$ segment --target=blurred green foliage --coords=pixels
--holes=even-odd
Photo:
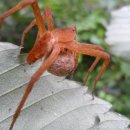
[[[119,7],[130,4],[129,0],[106,0],[108,1],[100,0],[61,0],[38,0],[41,11],[43,11],[45,5],[49,5],[53,11],[53,15],[55,24],[55,27],[65,27],[73,24],[77,26],[78,38],[77,36],[78,41],[82,42],[98,44],[104,47],[105,51],[109,53],[109,48],[105,42],[105,34],[107,22],[110,20],[110,11]],[[111,55],[111,62],[109,66],[101,78],[97,85],[96,95],[109,101],[113,104],[114,109],[130,118],[130,112],[129,114],[130,106],[130,67],[129,63],[126,63],[117,57]],[[19,45],[21,38],[22,32],[31,21],[34,17],[33,13],[31,8],[27,7],[8,18],[5,21],[2,28],[0,30],[0,41],[6,41],[15,43]],[[79,65],[75,74],[74,77],[75,80],[83,82],[83,80],[86,74],[88,69],[94,60],[94,58],[92,57],[81,55],[79,59]],[[28,33],[26,38],[24,52],[28,52],[30,50],[34,43],[37,31],[37,28],[35,27]],[[0,2],[0,14],[1,14],[22,0],[5,0]],[[102,64],[102,60],[91,75],[88,82],[87,86],[93,86],[93,82]]]

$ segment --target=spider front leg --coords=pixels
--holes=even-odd
[[[21,111],[21,110],[23,107],[26,100],[34,86],[35,83],[40,77],[49,67],[57,58],[60,52],[60,50],[59,46],[55,45],[51,54],[50,55],[40,67],[33,75],[31,78],[31,80],[30,80],[23,96],[21,101],[20,102],[19,106],[17,108],[13,117],[13,119],[10,126],[9,130],[12,130],[13,127],[15,122],[16,122],[17,119]]]
[[[4,19],[17,11],[20,10],[25,7],[33,3],[35,0],[24,0],[24,1],[18,4],[14,7],[10,9],[6,12],[0,16],[0,25],[3,23]]]
[[[83,44],[78,44],[75,42],[70,42],[72,43],[64,44],[62,42],[61,46],[64,48],[70,49],[71,50],[77,53],[79,53],[92,56],[97,57],[99,57],[96,59],[95,63],[92,68],[95,67],[96,64],[99,59],[97,59],[99,58],[103,58],[104,60],[103,64],[99,72],[94,81],[94,86],[92,92],[92,96],[94,100],[94,94],[96,87],[97,82],[100,78],[103,73],[108,65],[110,61],[110,57],[109,54],[106,53],[100,50],[95,49],[91,48],[88,48],[87,45]]]
[[[5,18],[19,10],[20,10],[29,5],[31,5],[33,9],[33,13],[34,12],[38,27],[40,34],[41,37],[45,31],[45,25],[44,27],[42,20],[43,22],[39,7],[37,1],[38,0],[24,0],[24,1],[16,5],[16,6],[9,10],[7,12],[0,16],[0,24],[2,24]]]

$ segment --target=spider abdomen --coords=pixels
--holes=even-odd
[[[57,76],[66,76],[68,74],[74,69],[75,65],[75,58],[74,54],[66,52],[61,52],[58,57],[56,61],[48,68],[48,72],[49,72]]]

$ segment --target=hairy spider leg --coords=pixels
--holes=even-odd
[[[76,52],[77,53],[79,53],[92,56],[97,57],[105,59],[104,60],[103,64],[99,72],[94,81],[94,86],[92,90],[92,97],[94,100],[94,94],[96,87],[97,82],[100,78],[103,73],[108,65],[110,61],[110,57],[109,54],[106,53],[100,50],[93,49],[96,47],[94,45],[94,48],[90,47],[92,48],[88,48],[86,44],[79,44],[75,42],[72,42],[67,44],[61,43],[60,45],[61,47],[69,49]]]
[[[55,44],[51,54],[50,55],[42,64],[39,69],[35,72],[31,78],[31,79],[28,84],[24,94],[21,101],[20,102],[19,106],[17,108],[13,117],[13,119],[10,126],[9,130],[12,130],[13,127],[15,122],[16,122],[17,119],[20,113],[22,108],[23,108],[24,104],[27,99],[27,98],[29,95],[34,86],[35,83],[40,77],[49,67],[57,58],[60,52],[60,50],[59,46]]]
[[[33,13],[34,12],[38,27],[40,34],[41,37],[44,33],[46,29],[45,30],[45,26],[44,26],[42,17],[40,11],[37,1],[38,0],[24,0],[24,1],[18,4],[14,7],[9,10],[2,15],[0,17],[0,24],[2,24],[2,23],[5,18],[19,10],[20,10],[29,5],[31,5],[33,9]]]
[[[45,20],[47,20],[48,24],[48,30],[51,31],[54,29],[53,25],[54,27],[53,23],[54,25],[53,20],[51,10],[47,5],[44,9],[44,14],[42,15],[44,27],[45,25]],[[34,19],[25,29],[23,32],[20,46],[22,48],[23,47],[25,38],[27,34],[36,24],[36,19]],[[39,37],[40,37],[38,33],[35,43],[36,43]]]

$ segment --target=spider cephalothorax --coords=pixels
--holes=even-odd
[[[76,31],[76,27],[75,26],[71,26],[67,28],[58,28],[53,31],[52,32],[54,36],[54,37],[58,39],[58,42],[64,42],[62,43],[70,42],[76,39],[76,34],[77,36]]]
[[[35,83],[46,70],[47,70],[52,73],[59,76],[65,76],[63,75],[73,74],[78,64],[78,57],[79,53],[96,57],[94,62],[91,66],[85,78],[85,82],[87,81],[88,77],[102,57],[104,60],[103,64],[97,76],[94,81],[94,87],[92,92],[93,98],[94,96],[94,89],[95,91],[97,81],[98,81],[108,65],[110,60],[110,56],[106,53],[104,51],[100,46],[84,43],[86,44],[80,44],[80,43],[76,41],[76,27],[74,26],[69,27],[65,28],[54,28],[53,21],[50,8],[47,6],[45,7],[43,15],[41,15],[39,7],[37,3],[37,0],[22,0],[24,1],[20,3],[2,15],[0,17],[0,25],[1,25],[5,18],[15,12],[29,5],[33,6],[33,10],[36,19],[32,21],[32,23],[25,29],[23,33],[20,47],[23,47],[24,39],[26,35],[26,33],[35,25],[39,26],[38,27],[38,32],[36,40],[34,46],[27,56],[27,63],[30,64],[34,63],[37,59],[44,58],[43,62],[39,68],[33,75],[30,80],[24,94],[20,103],[13,117],[13,119],[9,130],[12,130],[14,124],[20,113],[23,106]],[[47,21],[48,25],[48,31],[45,26],[45,21]]]
[[[64,28],[59,28],[55,29],[52,31],[47,31],[42,37],[39,41],[37,45],[36,43],[30,52],[27,57],[27,61],[30,65],[38,59],[43,57],[44,55],[44,60],[46,60],[49,56],[51,53],[53,49],[53,46],[55,46],[55,44],[60,44],[61,42],[65,44],[66,44],[75,40],[76,38],[76,27],[74,26],[70,26],[72,27]],[[65,76],[69,74],[73,73],[77,66],[75,54],[74,52],[64,48],[62,48],[61,47],[60,52],[57,58],[50,66],[47,70],[51,73],[56,75],[59,76]]]

